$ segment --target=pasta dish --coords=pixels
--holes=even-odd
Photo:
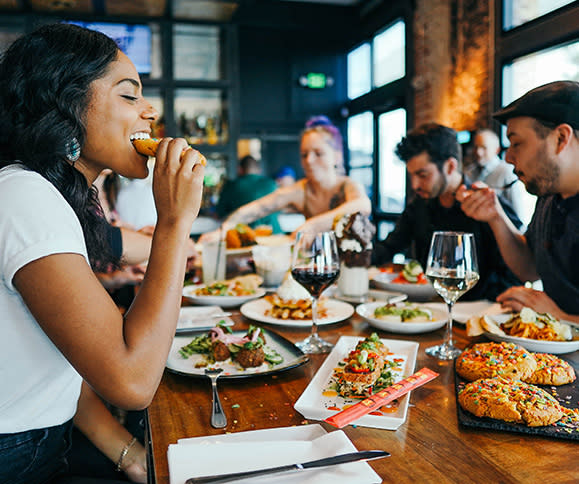
[[[529,308],[524,308],[521,312],[512,316],[510,319],[500,325],[505,334],[514,337],[520,337],[538,340],[557,341],[565,341],[571,339],[571,334],[570,327],[560,322],[548,313],[537,313]]]

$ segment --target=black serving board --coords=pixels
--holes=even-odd
[[[579,440],[579,426],[577,421],[573,425],[556,423],[548,426],[536,427],[531,427],[521,424],[511,423],[484,417],[477,417],[461,407],[458,401],[458,392],[468,381],[462,378],[457,374],[455,368],[455,390],[458,421],[461,426],[486,429],[490,430],[510,432],[560,439],[575,440]],[[569,384],[560,386],[538,385],[553,396],[565,407],[571,409],[575,409],[579,408],[579,383],[577,379]],[[576,374],[579,374],[578,365],[570,361],[568,362],[574,367]],[[561,421],[565,421],[565,416]]]

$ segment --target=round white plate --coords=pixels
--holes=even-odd
[[[579,350],[579,330],[572,327],[572,333],[575,339],[568,341],[548,341],[504,335],[499,335],[487,332],[484,333],[488,338],[496,342],[511,342],[519,345],[530,351],[555,354],[559,354],[570,353]],[[502,314],[489,316],[499,325],[507,321],[513,314]],[[563,319],[561,322],[564,323]]]
[[[254,294],[243,296],[199,296],[194,294],[196,290],[206,286],[201,284],[202,285],[191,285],[183,287],[183,296],[189,301],[195,304],[210,306],[215,305],[224,308],[226,308],[238,306],[250,300],[260,298],[265,295],[266,291],[262,288],[257,288]]]
[[[372,280],[378,288],[402,293],[408,295],[409,299],[416,301],[427,301],[432,299],[437,294],[434,288],[430,283],[426,284],[411,284],[413,283],[403,284],[391,282],[399,275],[396,273],[379,273],[372,278]]]
[[[379,319],[374,317],[374,312],[377,307],[384,306],[384,302],[372,302],[374,303],[361,304],[356,308],[356,312],[373,326],[382,330],[396,333],[413,334],[428,332],[436,330],[444,326],[447,321],[447,312],[430,308],[426,306],[424,308],[432,312],[433,321],[425,322],[391,322]]]
[[[245,317],[257,321],[277,325],[295,327],[311,327],[312,323],[311,319],[305,320],[284,320],[265,315],[266,310],[270,309],[272,304],[263,298],[261,299],[253,300],[242,305],[240,311]],[[350,317],[354,312],[354,307],[347,303],[333,299],[326,299],[324,303],[327,309],[327,317],[323,318],[318,321],[318,326],[336,323],[344,320]]]

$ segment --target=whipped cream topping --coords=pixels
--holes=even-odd
[[[350,251],[359,253],[363,251],[372,249],[372,239],[375,233],[375,228],[369,220],[367,216],[359,212],[350,214],[346,214],[334,223],[334,229],[339,245],[340,252]]]
[[[339,247],[340,251],[344,252],[347,251],[362,252],[363,248],[361,244],[357,241],[353,239],[342,239],[340,242]],[[368,248],[370,249],[372,248],[372,244],[370,243]]]

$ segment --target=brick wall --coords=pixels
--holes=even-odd
[[[493,53],[493,0],[417,0],[413,23],[414,35],[414,45],[415,73],[412,83],[415,94],[415,126],[425,122],[433,121],[450,126],[459,131],[472,130],[489,125],[492,106]]]

